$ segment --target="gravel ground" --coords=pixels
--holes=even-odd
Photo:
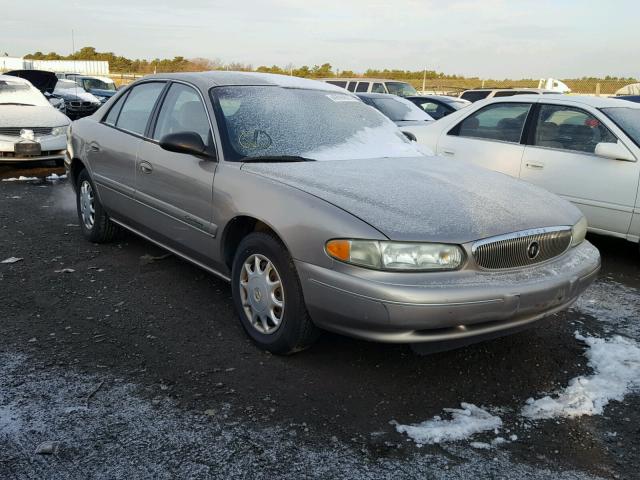
[[[405,346],[372,344],[326,333],[312,349],[285,359],[260,351],[247,340],[233,312],[229,285],[131,234],[113,245],[92,245],[80,236],[72,191],[66,181],[53,182],[0,182],[0,261],[13,255],[24,260],[0,266],[0,479],[9,478],[376,478],[585,479],[589,478],[640,478],[640,396],[631,393],[621,402],[610,402],[602,416],[529,422],[518,414],[528,398],[555,392],[576,376],[590,373],[582,345],[573,332],[607,337],[617,332],[640,341],[640,259],[635,246],[619,240],[591,237],[603,256],[602,276],[571,311],[557,314],[531,331],[449,352],[418,356]],[[490,442],[497,434],[479,434],[466,441],[420,447],[395,430],[392,419],[404,424],[419,423],[463,402],[473,403],[501,416],[504,423],[501,436],[517,435],[518,440],[487,450],[472,449],[471,441]],[[48,441],[51,454],[35,454],[40,443]],[[17,177],[16,172],[0,169],[0,177]]]

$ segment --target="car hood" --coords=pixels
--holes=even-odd
[[[54,92],[55,95],[60,97],[66,100],[74,100],[87,101],[96,103],[100,103],[98,99],[92,94],[83,90],[80,86],[76,89],[56,89]]]
[[[51,127],[68,125],[70,123],[69,119],[55,108],[51,106],[28,106],[0,105],[0,127]]]
[[[252,163],[243,165],[242,170],[263,176],[301,190],[331,203],[368,223],[392,240],[405,241],[430,241],[460,244],[484,238],[533,228],[575,224],[581,217],[579,210],[568,202],[542,189],[499,173],[435,157],[304,162],[296,163]]]
[[[56,84],[58,80],[55,74],[52,72],[37,70],[16,70],[5,73],[5,75],[9,75],[19,77],[27,80],[36,88],[44,94],[46,93],[51,94],[54,90]]]

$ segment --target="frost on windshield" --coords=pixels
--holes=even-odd
[[[414,157],[423,155],[388,119],[350,95],[329,90],[318,90],[261,86],[244,86],[240,87],[223,87],[215,89],[214,93],[220,107],[219,112],[227,146],[226,151],[231,160],[239,160],[245,157],[276,156],[302,156],[320,160],[338,160],[389,157]]]

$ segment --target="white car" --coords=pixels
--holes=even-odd
[[[71,120],[50,104],[43,94],[28,81],[18,77],[6,75],[0,75],[0,163],[12,162],[54,161],[59,165],[63,165],[66,146],[66,133]]]
[[[426,126],[419,140],[439,155],[461,162],[467,161],[539,185],[571,201],[583,211],[593,232],[620,237],[635,242],[640,241],[640,199],[638,192],[640,175],[640,104],[599,97],[552,95],[523,95],[481,101]]]

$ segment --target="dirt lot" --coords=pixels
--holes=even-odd
[[[246,338],[234,314],[229,285],[131,235],[111,245],[90,245],[80,236],[72,191],[66,181],[0,182],[0,260],[15,256],[24,260],[0,266],[0,478],[345,478],[468,478],[543,479],[640,478],[640,396],[633,392],[607,405],[602,415],[532,421],[519,414],[528,400],[563,389],[575,376],[592,374],[582,343],[573,332],[608,338],[617,332],[640,342],[640,260],[636,247],[623,241],[592,237],[604,257],[601,277],[576,306],[521,334],[449,352],[418,357],[407,346],[379,345],[327,334],[310,350],[285,359],[257,350]],[[406,425],[421,422],[465,401],[481,406],[502,417],[501,437],[514,439],[486,449],[470,441],[490,443],[498,434],[488,431],[462,441],[420,446],[396,431],[393,420]],[[47,170],[22,172],[0,168],[0,177],[42,176]],[[36,448],[47,440],[52,454],[35,454]]]

